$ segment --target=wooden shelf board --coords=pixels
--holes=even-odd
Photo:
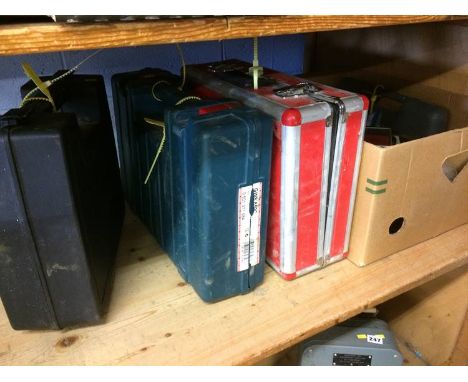
[[[0,365],[64,365],[68,364],[85,365],[129,364],[144,365],[185,364],[254,364],[308,337],[440,275],[468,263],[468,224],[363,268],[356,267],[347,259],[289,282],[283,280],[268,267],[263,284],[250,293],[213,304],[208,304],[201,301],[190,286],[184,283],[168,257],[160,251],[151,236],[133,215],[128,214],[120,248],[113,291],[105,323],[91,327],[57,331],[15,331],[11,329],[4,311],[0,307]]]
[[[35,24],[0,25],[0,55],[11,55],[60,51],[147,45],[182,42],[215,40],[314,32],[345,29],[440,21],[457,20],[464,18],[457,16],[243,16],[224,16],[187,19],[168,19],[164,20],[106,23],[78,24],[49,23]]]

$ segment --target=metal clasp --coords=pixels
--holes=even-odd
[[[330,261],[330,256],[328,255],[321,257],[317,259],[317,263],[321,268],[327,266]]]
[[[303,82],[298,84],[280,88],[275,90],[274,94],[282,98],[296,97],[301,96],[308,95],[320,91],[321,89],[315,85],[311,83],[307,82]]]

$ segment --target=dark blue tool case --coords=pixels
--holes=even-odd
[[[264,271],[272,134],[272,120],[256,110],[231,103],[220,104],[203,102],[205,105],[171,109],[166,112],[165,117],[168,139],[164,153],[169,159],[169,174],[172,191],[172,220],[164,223],[171,224],[172,242],[170,254],[182,275],[205,301],[213,301],[249,291],[262,282]],[[234,107],[222,110],[224,106]]]
[[[12,327],[16,329],[53,329],[100,322],[105,306],[104,302],[119,241],[124,211],[123,197],[120,185],[117,159],[104,84],[102,76],[70,75],[50,86],[50,90],[59,110],[53,113],[51,104],[40,100],[28,102],[22,108],[11,110],[0,118],[0,196],[0,294]],[[23,89],[24,93],[35,86],[30,82]]]
[[[164,235],[161,230],[162,208],[159,196],[165,193],[161,171],[154,170],[147,184],[144,183],[157,149],[162,139],[162,130],[153,127],[145,121],[145,117],[163,121],[165,108],[169,105],[173,105],[186,95],[170,84],[180,83],[180,78],[167,71],[159,69],[147,68],[139,71],[116,74],[111,79],[112,85],[116,127],[122,183],[126,199],[130,207],[149,229],[163,248],[165,249]],[[176,91],[169,92],[165,91],[168,86]],[[156,168],[160,168],[162,164],[158,161]],[[160,96],[164,97],[162,102]]]
[[[122,181],[127,190],[127,198],[133,200],[134,210],[148,227],[176,265],[184,280],[190,283],[203,300],[211,302],[250,291],[263,280],[264,271],[271,154],[273,127],[271,118],[258,111],[228,100],[197,100],[179,89],[180,79],[157,69],[113,76],[113,84],[121,161],[132,175]],[[164,127],[166,140],[154,170],[145,186],[144,181],[161,141]],[[154,127],[144,120],[149,117],[165,123]]]

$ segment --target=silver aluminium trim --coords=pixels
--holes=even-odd
[[[320,200],[320,209],[319,222],[317,246],[317,262],[321,265],[323,264],[324,252],[324,241],[326,220],[327,202],[328,188],[329,166],[331,147],[332,123],[332,118],[331,115],[327,118],[326,122],[324,138],[323,157],[322,168],[322,176]]]
[[[282,153],[281,154],[281,181],[280,204],[280,268],[282,272],[290,274],[296,272],[297,231],[298,217],[299,182],[300,150],[301,126],[288,126],[282,125],[281,138]]]
[[[354,170],[352,187],[351,191],[348,218],[346,232],[344,247],[344,253],[348,252],[349,248],[350,235],[351,231],[351,227],[353,218],[357,187],[360,166],[361,162],[365,128],[366,124],[367,114],[367,110],[363,110],[362,113],[361,123],[360,134],[356,156],[356,160]]]
[[[340,110],[338,120],[337,135],[335,145],[335,151],[333,163],[332,175],[330,185],[328,205],[326,223],[324,243],[324,265],[329,261],[331,253],[331,245],[333,234],[336,211],[337,197],[338,192],[342,158],[343,149],[346,130],[346,122],[344,119],[344,105],[339,103]]]
[[[315,264],[311,266],[304,268],[299,271],[296,272],[296,277],[299,277],[303,275],[319,269],[324,267],[325,266],[336,262],[343,259],[345,255],[341,254],[336,256],[331,257],[328,263],[323,265]]]
[[[336,126],[336,132],[335,147],[332,168],[332,172],[330,184],[328,202],[326,217],[325,233],[323,241],[323,251],[322,256],[317,258],[319,264],[325,266],[330,259],[331,244],[336,210],[336,203],[341,166],[343,149],[346,132],[346,120],[345,116],[346,108],[344,103],[340,98],[325,95],[321,93],[315,93],[310,95],[311,97],[334,104],[338,107],[338,115],[337,119],[334,111],[332,114],[332,125]]]
[[[355,94],[350,95],[341,99],[345,106],[347,114],[348,113],[358,112],[363,110],[363,101],[361,97]]]
[[[319,269],[323,267],[322,266],[318,264],[314,264],[314,265],[309,266],[300,270],[297,272],[296,273],[296,277],[299,277],[303,275]]]
[[[241,88],[226,81],[217,78],[216,73],[209,73],[195,66],[188,65],[186,69],[188,78],[194,79],[205,87],[211,90],[221,94],[226,97],[238,100],[242,102],[246,105],[258,109],[280,121],[283,113],[288,107],[284,101],[280,97],[276,100],[259,95],[248,89]],[[323,105],[312,104],[297,108],[301,113],[303,123],[320,120],[325,118],[329,110]]]
[[[331,257],[327,265],[329,265],[336,262],[341,260],[344,259],[344,254],[341,254]]]

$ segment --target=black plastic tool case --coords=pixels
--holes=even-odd
[[[49,104],[40,100],[27,103],[23,108],[11,110],[0,119],[0,289],[2,300],[12,327],[16,329],[55,329],[98,322],[103,312],[103,302],[118,245],[124,213],[124,207],[111,123],[103,80],[101,76],[71,75],[51,86],[51,91],[57,104],[62,104],[58,112],[52,112]]]

